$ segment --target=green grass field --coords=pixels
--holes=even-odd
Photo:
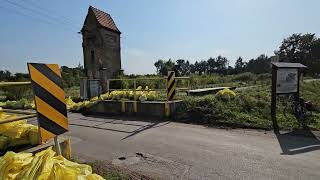
[[[185,97],[183,104],[178,110],[176,120],[192,123],[212,125],[217,125],[237,127],[257,128],[264,129],[272,129],[272,123],[270,114],[271,98],[270,86],[264,86],[262,87],[255,87],[239,91],[235,97],[223,99],[216,98],[215,95],[210,95],[199,97]],[[311,129],[320,130],[320,101],[319,94],[316,90],[320,88],[320,81],[315,81],[311,82],[305,82],[301,84],[301,94],[305,99],[310,100],[314,105],[314,110],[311,115],[307,118],[306,123]],[[301,128],[301,124],[296,120],[294,116],[285,117],[283,113],[285,98],[278,98],[277,107],[277,116],[278,124],[281,129],[292,129]]]

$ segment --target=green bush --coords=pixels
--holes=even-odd
[[[9,87],[2,87],[1,90],[8,101],[9,100],[18,100],[22,98],[31,99],[33,98],[33,92],[31,86],[11,86]]]

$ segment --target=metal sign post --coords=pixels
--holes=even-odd
[[[307,67],[299,63],[283,63],[275,62],[270,64],[272,64],[272,78],[271,99],[271,119],[273,123],[273,127],[276,131],[277,130],[279,129],[276,118],[276,107],[277,95],[282,94],[295,94],[297,98],[298,96],[299,98],[299,92],[301,68],[302,69],[308,68]]]

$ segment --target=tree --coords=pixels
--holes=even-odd
[[[165,77],[168,73],[168,71],[173,70],[174,70],[175,64],[170,58],[168,61],[159,60],[154,64],[157,70],[157,73],[163,75],[165,75]]]
[[[301,63],[309,67],[311,74],[319,74],[320,72],[320,52],[319,54],[320,48],[320,39],[315,36],[315,34],[312,34],[308,33],[306,34],[293,34],[287,38],[283,40],[283,41],[278,51],[274,52],[279,56],[280,61],[284,62],[288,62]]]
[[[19,81],[24,82],[22,81],[27,81],[31,78],[30,77],[28,73],[15,73],[14,80],[15,81]]]
[[[190,73],[190,65],[189,61],[186,61],[182,59],[178,59],[176,62],[176,69],[175,69],[177,72],[179,76],[183,76],[191,74]]]
[[[0,71],[0,81],[9,81],[12,77],[12,75],[10,71],[6,70],[5,71],[1,70]]]
[[[203,74],[205,74],[207,71],[207,61],[202,60],[202,62],[201,60],[198,66],[198,71],[200,75]]]
[[[159,74],[161,69],[164,67],[164,61],[160,59],[159,61],[158,59],[158,61],[154,63],[154,65],[156,68],[157,73]]]
[[[242,73],[244,71],[245,63],[244,64],[243,59],[244,58],[240,57],[236,60],[235,64],[235,68],[234,69],[235,73]]]
[[[227,70],[226,72],[228,65],[228,61],[226,57],[223,57],[219,55],[216,59],[216,69],[217,73],[222,74],[226,74]]]
[[[216,73],[217,67],[216,68],[217,64],[217,63],[215,59],[211,57],[207,60],[207,69],[208,73],[212,73],[210,74]]]
[[[70,68],[66,66],[61,66],[61,73],[64,87],[68,87],[79,86],[80,80],[80,79],[83,75],[83,68],[80,66],[79,66],[75,68]]]
[[[261,55],[255,59],[252,59],[246,64],[245,69],[247,72],[251,72],[256,74],[265,73],[270,73],[271,71],[271,65],[270,67],[271,60],[270,58],[263,54],[264,55]]]
[[[198,62],[197,60],[192,67],[193,68],[192,71],[194,73],[199,73],[197,74],[201,75],[207,71],[207,62],[202,60],[203,61]]]

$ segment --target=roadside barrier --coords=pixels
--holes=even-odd
[[[169,117],[170,115],[170,108],[169,101],[173,101],[175,96],[177,92],[184,92],[188,93],[190,89],[190,77],[176,77],[174,71],[169,71],[167,77],[159,78],[145,78],[125,79],[108,79],[107,82],[107,92],[110,93],[111,91],[115,91],[119,90],[124,91],[133,91],[133,110],[136,114],[137,110],[137,103],[138,99],[137,94],[138,91],[146,91],[143,89],[137,89],[137,81],[164,81],[166,89],[152,89],[152,91],[161,92],[165,92],[167,96],[167,100],[164,104],[165,117]],[[116,89],[110,88],[110,82],[112,81],[129,81],[133,82],[133,88],[131,89]],[[187,87],[177,87],[177,81],[180,80],[187,80]],[[125,112],[126,111],[125,106],[125,101],[121,100],[121,112]]]

